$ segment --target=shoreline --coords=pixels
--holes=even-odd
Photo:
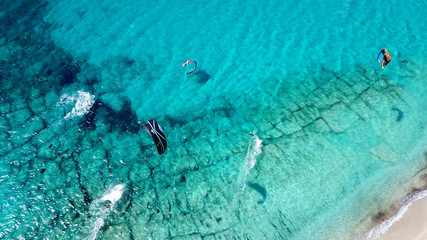
[[[355,239],[378,240],[399,240],[403,239],[408,240],[422,240],[427,239],[427,187],[424,183],[422,188],[413,188],[413,191],[408,194],[397,204],[391,207],[397,210],[392,215],[386,218],[380,223],[373,226],[370,230],[359,236]]]
[[[417,192],[420,196],[404,206],[403,204],[402,207],[397,214],[388,220],[382,223],[385,223],[390,220],[392,220],[387,229],[383,229],[386,231],[379,233],[378,240],[398,240],[402,239],[413,240],[418,240],[427,239],[427,190],[422,190],[424,191]]]
[[[386,217],[381,222],[376,224],[368,231],[356,238],[356,239],[377,240],[399,240],[403,239],[408,240],[423,240],[427,239],[427,167],[423,166],[416,174],[408,183],[403,185],[401,191],[412,189],[411,191],[408,191],[400,201],[389,207],[388,212],[380,212],[377,214],[385,213]],[[421,158],[427,161],[427,152],[425,148],[421,152]]]

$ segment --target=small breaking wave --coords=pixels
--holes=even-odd
[[[77,91],[77,96],[73,95],[63,94],[60,99],[59,103],[57,105],[61,106],[66,105],[67,105],[73,102],[74,106],[71,111],[66,114],[64,118],[66,119],[69,118],[75,118],[73,117],[81,116],[89,112],[90,109],[95,102],[95,96],[90,94],[91,93],[81,91]]]
[[[398,212],[395,215],[381,223],[380,225],[376,226],[373,228],[368,232],[356,238],[356,239],[360,240],[364,239],[369,240],[374,240],[378,238],[387,231],[388,231],[391,226],[396,222],[400,220],[404,214],[408,209],[414,202],[423,198],[427,196],[427,190],[422,190],[424,191],[420,191],[414,192],[405,197],[401,203],[399,204],[400,208]]]

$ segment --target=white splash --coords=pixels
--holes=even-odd
[[[109,188],[104,193],[102,197],[93,201],[90,206],[89,210],[91,217],[88,223],[89,227],[88,231],[89,235],[84,239],[90,240],[94,240],[101,228],[104,224],[104,220],[109,216],[114,209],[114,207],[121,198],[125,189],[126,185],[122,183]]]
[[[255,136],[248,146],[248,150],[245,158],[245,162],[243,168],[244,173],[243,180],[243,186],[241,190],[243,192],[246,186],[246,181],[251,169],[255,166],[256,162],[256,158],[261,152],[262,140],[259,139],[258,136]]]
[[[399,210],[395,215],[381,223],[381,224],[373,228],[368,232],[356,238],[357,239],[375,240],[376,239],[380,237],[380,235],[384,234],[393,224],[401,219],[404,214],[412,204],[414,202],[423,198],[427,196],[427,190],[422,190],[424,191],[415,192],[405,197],[405,199],[400,203],[400,207],[401,206]]]
[[[91,108],[95,101],[95,99],[94,101],[95,96],[89,93],[81,91],[77,91],[77,97],[68,95],[69,94],[63,94],[60,99],[59,103],[56,105],[61,105],[59,106],[66,105],[71,103],[75,104],[71,112],[67,113],[65,117],[64,118],[66,119],[70,117],[72,118],[77,116],[81,116],[89,112],[90,108]]]

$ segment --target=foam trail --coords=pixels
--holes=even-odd
[[[89,112],[90,108],[91,108],[95,101],[95,99],[94,101],[95,96],[89,93],[81,91],[77,91],[77,97],[68,95],[69,94],[63,94],[60,99],[59,103],[56,105],[60,106],[65,105],[72,103],[76,103],[75,104],[73,108],[70,112],[66,114],[65,119],[69,118],[73,118],[77,116],[81,116]]]
[[[251,169],[255,166],[256,162],[256,158],[261,152],[262,140],[259,139],[258,136],[255,136],[248,146],[248,150],[245,159],[245,163],[243,167],[244,174],[243,179],[243,186],[241,190],[243,192],[246,186],[247,177],[249,174]]]
[[[90,206],[89,210],[91,217],[89,221],[89,235],[84,239],[90,240],[94,240],[101,228],[104,224],[104,220],[108,217],[113,210],[115,205],[121,198],[125,189],[126,185],[122,183],[109,188],[104,193],[102,197],[93,201]],[[110,206],[109,208],[105,208],[105,204],[109,204]]]
[[[414,202],[423,198],[427,196],[427,190],[425,190],[421,191],[415,192],[405,197],[405,198],[400,204],[400,208],[398,212],[392,217],[388,219],[383,222],[378,226],[376,226],[373,228],[368,232],[356,238],[356,239],[360,240],[358,239],[374,240],[380,237],[380,235],[384,234],[393,224],[401,219],[404,214],[412,204]]]

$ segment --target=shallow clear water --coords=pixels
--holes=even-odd
[[[427,141],[427,107],[425,61],[426,22],[424,18],[425,1],[277,1],[142,2],[138,1],[7,1],[0,4],[0,78],[1,82],[0,129],[0,236],[6,238],[117,239],[213,238],[286,239],[349,239],[364,233],[379,221],[379,213],[405,194],[401,187],[415,179],[427,165],[423,154]],[[165,131],[168,142],[167,152],[159,156],[146,130],[141,130],[140,123],[155,118]],[[377,54],[384,47],[391,53],[392,61],[384,70],[376,60]],[[182,68],[181,63],[188,59],[195,59],[199,66],[194,73],[187,75],[191,67]]]

